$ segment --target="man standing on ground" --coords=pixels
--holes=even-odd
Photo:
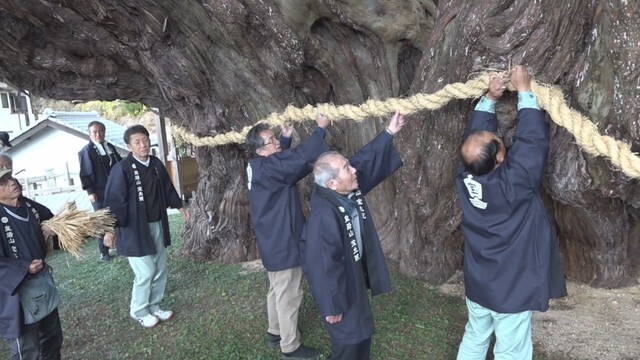
[[[531,319],[533,310],[547,311],[550,298],[566,297],[566,286],[554,228],[539,194],[546,166],[550,142],[549,127],[533,93],[529,74],[523,66],[517,66],[511,74],[511,83],[518,92],[518,122],[512,147],[507,151],[501,138],[496,135],[497,123],[495,103],[505,90],[507,84],[500,78],[492,79],[488,93],[479,101],[461,147],[462,164],[456,179],[456,185],[463,212],[461,227],[465,238],[464,257],[464,274],[468,320],[458,354],[457,360],[485,359],[492,333],[496,334],[495,359],[532,359]]]
[[[297,326],[298,312],[303,296],[301,285],[302,272],[298,252],[298,244],[302,230],[305,221],[296,185],[302,179],[311,172],[313,162],[318,156],[329,149],[324,139],[330,122],[325,116],[318,116],[316,120],[318,126],[311,135],[296,148],[290,149],[293,126],[283,124],[280,141],[266,124],[258,124],[249,131],[246,138],[248,150],[251,156],[247,167],[248,189],[251,217],[262,262],[267,271],[270,285],[267,297],[267,305],[269,325],[267,335],[268,344],[271,349],[280,346],[284,359],[311,359],[321,355],[317,350],[301,345],[299,332]]]
[[[0,337],[7,339],[12,359],[47,360],[56,360],[61,358],[60,352],[63,341],[63,336],[58,311],[59,295],[53,280],[51,268],[45,262],[47,247],[40,223],[53,217],[51,211],[42,205],[21,196],[22,192],[17,180],[13,178],[11,169],[0,168],[0,221],[2,225],[0,232],[0,266],[2,270],[0,279]]]
[[[368,296],[367,289],[374,295],[391,292],[391,285],[384,256],[371,213],[363,197],[403,165],[393,143],[394,135],[403,128],[405,120],[397,111],[391,119],[387,128],[349,160],[337,152],[329,152],[320,156],[314,166],[313,172],[315,185],[311,200],[311,211],[304,230],[300,247],[302,266],[321,316],[331,339],[331,360],[366,360],[370,358],[371,338],[375,331],[373,316]]]
[[[167,260],[166,247],[171,244],[167,211],[168,207],[179,209],[186,222],[189,215],[174,187],[166,170],[160,159],[150,154],[150,143],[148,130],[143,125],[134,125],[125,131],[124,140],[131,152],[126,158],[114,166],[107,182],[104,206],[109,208],[116,219],[116,234],[110,233],[105,234],[105,242],[107,246],[114,246],[117,238],[119,255],[126,256],[135,275],[130,306],[130,316],[144,327],[148,328],[153,327],[161,321],[167,321],[173,317],[173,312],[162,310],[159,305],[164,296],[167,279]]]
[[[109,173],[113,166],[122,159],[113,145],[105,141],[105,128],[104,124],[98,121],[91,121],[88,126],[90,141],[87,145],[82,148],[78,154],[80,163],[80,178],[83,190],[87,191],[93,210],[96,211],[103,208],[105,189]],[[98,245],[101,256],[101,260],[106,261],[110,260],[109,247],[104,245],[104,236],[98,237]]]

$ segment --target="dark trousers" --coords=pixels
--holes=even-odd
[[[56,308],[52,313],[36,323],[22,326],[21,335],[16,339],[12,339],[6,340],[10,348],[11,356],[11,360],[61,360],[61,349],[63,341],[63,337],[58,310]]]
[[[104,235],[102,235],[97,238],[99,250],[102,255],[109,255],[109,247],[105,246],[104,243]],[[92,205],[94,212],[103,208],[103,200],[98,194],[98,201],[90,204]]]
[[[371,338],[367,338],[369,339],[364,340],[359,343],[350,345],[338,344],[332,341],[331,342],[331,354],[327,360],[369,360],[370,358],[371,346],[372,342]]]

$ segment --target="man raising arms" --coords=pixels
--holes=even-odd
[[[268,344],[271,349],[280,346],[283,359],[311,359],[321,355],[317,350],[301,345],[299,332],[297,326],[298,312],[303,296],[301,285],[302,272],[298,252],[298,244],[305,220],[302,210],[296,184],[311,172],[313,163],[318,156],[329,149],[324,139],[330,121],[324,116],[318,116],[316,120],[318,126],[310,136],[295,148],[290,148],[293,127],[289,125],[282,125],[282,135],[279,140],[266,124],[258,124],[249,131],[246,138],[248,150],[251,156],[247,167],[248,191],[251,217],[262,262],[267,271],[270,285],[267,297],[267,305],[269,325],[267,335]]]

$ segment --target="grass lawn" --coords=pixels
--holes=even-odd
[[[60,312],[65,340],[63,347],[63,359],[279,359],[279,351],[266,349],[266,296],[268,281],[265,272],[249,270],[239,265],[227,265],[186,261],[173,255],[174,250],[180,246],[182,219],[180,215],[172,215],[170,219],[174,244],[170,249],[168,286],[162,307],[176,312],[174,319],[152,329],[145,329],[129,318],[129,303],[133,274],[125,257],[117,257],[109,262],[101,262],[95,241],[90,241],[84,248],[85,259],[79,260],[58,251],[49,258],[61,295]],[[391,265],[394,291],[390,294],[377,297],[372,300],[378,333],[373,338],[373,359],[455,359],[456,350],[464,329],[466,310],[462,299],[443,296],[421,282],[399,275]],[[304,343],[321,349],[326,356],[329,352],[329,341],[305,282],[305,295],[299,318],[299,325]],[[2,350],[6,355],[7,351],[3,344]]]

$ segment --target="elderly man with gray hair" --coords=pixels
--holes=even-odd
[[[375,331],[372,312],[367,293],[367,288],[374,295],[390,292],[391,286],[384,256],[372,216],[364,198],[366,194],[396,171],[403,164],[393,144],[394,135],[404,127],[404,117],[396,111],[387,128],[349,160],[337,152],[329,152],[320,156],[316,162],[313,170],[315,186],[311,199],[311,211],[303,232],[300,248],[303,271],[310,285],[313,296],[331,339],[332,352],[329,359],[370,359],[371,338]]]
[[[0,233],[0,266],[3,275],[0,281],[0,337],[6,339],[12,359],[61,359],[60,351],[63,341],[63,335],[58,312],[60,297],[52,276],[52,271],[46,261],[47,249],[44,233],[40,223],[53,217],[51,211],[43,205],[22,196],[22,192],[18,182],[12,175],[12,158],[6,154],[0,154],[0,219],[3,225]]]

